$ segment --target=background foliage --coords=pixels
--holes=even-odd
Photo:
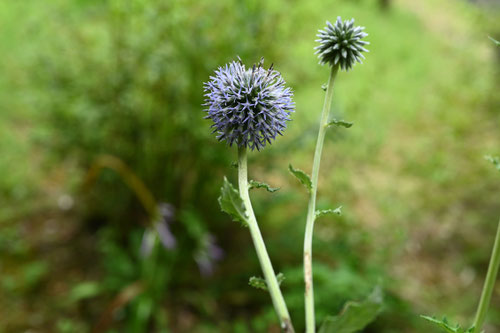
[[[309,171],[328,69],[318,66],[313,51],[316,30],[340,15],[367,27],[371,44],[366,63],[339,77],[334,98],[335,115],[355,123],[349,130],[331,131],[327,136],[320,180],[319,209],[343,205],[343,217],[325,217],[318,221],[315,236],[315,284],[318,320],[337,313],[348,299],[363,299],[378,284],[386,294],[384,312],[365,332],[433,332],[434,328],[417,315],[449,313],[455,322],[470,322],[480,293],[499,212],[500,179],[482,156],[499,153],[499,53],[486,36],[500,37],[499,12],[495,2],[478,5],[456,0],[387,1],[361,0],[266,1],[62,0],[49,1],[0,1],[0,187],[0,332],[279,332],[267,293],[248,287],[248,277],[261,274],[247,230],[219,211],[217,199],[224,174],[234,181],[236,152],[215,141],[202,111],[202,84],[217,67],[239,56],[249,65],[263,56],[279,70],[295,92],[297,109],[286,135],[260,153],[250,154],[250,177],[282,188],[273,196],[259,189],[251,192],[275,268],[287,277],[282,285],[298,331],[303,327],[303,300],[301,254],[307,197],[304,189],[288,174],[288,164]],[[137,197],[145,194],[127,185],[127,177],[138,177],[166,211],[159,223],[175,237],[175,243],[154,239],[151,223],[157,221]],[[103,155],[116,157],[130,169],[104,168],[90,182],[88,172]],[[486,332],[500,332],[500,299],[496,292]]]

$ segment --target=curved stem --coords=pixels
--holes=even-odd
[[[288,333],[294,333],[294,331],[286,304],[282,294],[268,254],[251,204],[248,189],[249,189],[247,175],[247,152],[246,147],[239,147],[238,152],[238,171],[239,189],[240,195],[244,203],[246,211],[248,215],[248,224],[252,238],[268,289],[272,299],[273,305],[277,314],[278,314],[283,332]]]
[[[315,214],[316,196],[318,184],[318,178],[323,144],[332,102],[333,94],[333,87],[335,79],[339,69],[339,65],[332,67],[329,79],[323,108],[319,130],[315,151],[312,173],[312,188],[310,193],[306,224],[304,246],[304,269],[305,291],[306,332],[307,333],[315,333],[315,320],[314,297],[313,284],[312,261],[312,242]]]
[[[486,278],[483,288],[475,319],[474,324],[474,332],[477,333],[481,332],[484,321],[489,305],[493,291],[494,287],[500,264],[500,220],[499,223],[494,244]]]

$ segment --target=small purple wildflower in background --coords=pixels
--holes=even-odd
[[[169,224],[173,221],[175,214],[175,209],[173,205],[166,203],[160,203],[158,206],[159,220],[155,224],[160,240],[164,247],[168,249],[173,249],[176,245],[176,240],[169,228]]]
[[[140,252],[142,257],[148,257],[152,250],[156,237],[158,236],[163,247],[168,250],[174,249],[177,245],[177,241],[171,232],[169,226],[171,222],[173,222],[175,215],[175,210],[174,206],[168,203],[160,203],[157,208],[158,212],[158,220],[153,222],[153,228],[146,228],[143,237],[141,245]]]
[[[362,63],[361,59],[365,59],[361,52],[370,52],[362,46],[370,44],[369,42],[360,40],[369,35],[363,31],[365,27],[354,26],[354,19],[343,21],[339,15],[334,26],[327,20],[327,25],[323,30],[319,30],[319,39],[315,40],[321,44],[315,48],[320,60],[319,64],[328,64],[332,66],[339,64],[342,70],[349,70],[357,62]]]
[[[268,69],[263,69],[263,58],[260,63],[247,70],[241,61],[234,61],[218,69],[208,82],[204,84],[206,111],[209,114],[205,117],[214,121],[213,127],[219,141],[226,141],[230,147],[234,142],[240,147],[256,148],[259,150],[276,138],[277,134],[281,135],[286,128],[286,122],[290,120],[290,115],[294,110],[293,94],[290,88],[285,87],[285,82],[279,72],[273,69],[273,65]]]
[[[210,234],[206,234],[201,238],[200,248],[196,252],[194,256],[196,262],[199,268],[201,276],[210,276],[214,273],[215,267],[215,263],[223,259],[224,255],[224,251],[217,245],[216,240],[214,236]]]

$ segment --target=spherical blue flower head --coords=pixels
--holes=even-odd
[[[272,64],[269,69],[263,69],[263,59],[258,64],[247,70],[241,61],[231,63],[219,68],[204,85],[206,110],[208,114],[205,118],[211,119],[214,123],[212,127],[219,141],[226,141],[230,147],[235,143],[240,147],[247,147],[259,150],[276,138],[277,134],[282,135],[290,118],[290,114],[294,111],[294,103],[292,99],[293,94],[290,88],[285,87],[285,82],[278,71],[274,70]]]
[[[362,46],[370,44],[369,42],[360,40],[369,35],[363,32],[364,27],[354,26],[354,19],[342,21],[340,16],[333,26],[328,20],[327,25],[323,30],[319,30],[319,39],[315,40],[321,44],[314,49],[320,60],[319,64],[329,64],[332,66],[339,64],[341,69],[347,71],[357,62],[362,63],[362,59],[366,59],[361,52],[370,52]]]

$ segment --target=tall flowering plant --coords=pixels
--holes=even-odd
[[[270,143],[286,129],[286,122],[290,120],[290,115],[294,110],[293,95],[291,89],[285,86],[285,82],[280,73],[271,67],[265,70],[263,60],[247,69],[240,59],[218,69],[205,85],[206,108],[207,118],[213,121],[212,129],[218,140],[223,141],[230,147],[234,145],[238,147],[238,178],[239,192],[225,177],[219,200],[221,209],[231,215],[233,219],[242,222],[249,229],[265,279],[265,285],[269,292],[276,312],[284,332],[294,332],[289,313],[270,259],[253,210],[249,195],[249,189],[255,186],[262,186],[272,191],[271,187],[266,184],[254,182],[248,182],[247,159],[247,148],[260,150]]]
[[[257,287],[268,290],[283,332],[295,332],[289,312],[280,288],[281,274],[276,275],[269,256],[256,219],[249,196],[249,189],[255,187],[264,188],[271,192],[278,190],[264,183],[248,180],[247,169],[247,149],[260,150],[284,133],[291,115],[295,108],[292,91],[286,84],[280,73],[271,66],[266,69],[262,60],[248,69],[239,59],[217,69],[204,86],[205,96],[206,118],[211,120],[213,132],[219,141],[223,141],[230,147],[236,146],[238,151],[238,191],[225,177],[218,202],[222,210],[231,215],[233,219],[239,221],[249,229],[265,279],[250,278],[250,284]],[[333,85],[339,70],[349,71],[356,63],[361,63],[364,58],[362,53],[368,51],[363,47],[370,44],[362,39],[367,36],[363,27],[355,26],[353,20],[342,21],[340,16],[334,24],[327,22],[325,29],[319,31],[316,50],[321,64],[327,64],[331,68],[321,119],[312,170],[312,178],[302,171],[289,166],[290,171],[309,191],[309,204],[307,214],[304,247],[304,265],[306,324],[306,333],[316,332],[312,271],[312,233],[315,219],[326,214],[340,214],[340,208],[327,210],[317,211],[315,205],[322,148],[327,128],[334,126],[349,127],[353,124],[342,120],[329,119],[333,95]],[[380,291],[376,291],[362,302],[349,302],[339,316],[327,317],[320,329],[319,333],[350,333],[358,331],[374,320],[380,309],[381,303]]]
[[[326,130],[331,126],[351,127],[352,123],[334,119],[330,120],[330,113],[332,104],[334,83],[339,70],[349,71],[357,62],[362,63],[363,53],[368,51],[363,47],[370,43],[362,39],[367,35],[360,26],[354,26],[354,19],[343,21],[339,16],[334,24],[327,22],[324,30],[319,30],[317,42],[320,44],[315,48],[319,58],[319,63],[328,65],[330,69],[330,74],[326,90],[326,94],[321,117],[312,169],[312,179],[309,184],[309,201],[306,222],[303,259],[304,263],[305,291],[306,329],[307,333],[315,332],[315,319],[312,262],[312,242],[314,223],[316,218],[325,213],[335,213],[340,214],[340,207],[335,210],[327,211],[316,211],[316,197],[321,157]]]

